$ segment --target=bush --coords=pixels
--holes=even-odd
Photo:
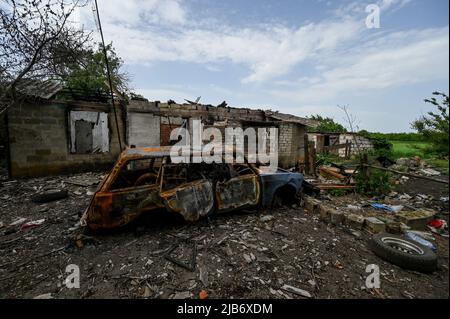
[[[376,138],[371,140],[373,145],[373,150],[372,150],[370,155],[379,156],[384,156],[390,158],[392,157],[393,153],[393,144],[386,139],[384,138]]]
[[[365,195],[374,196],[378,196],[389,193],[391,189],[391,184],[390,182],[391,174],[383,171],[373,169],[368,171],[368,177],[365,177],[360,171],[356,176],[356,191],[361,194]]]
[[[449,156],[449,98],[447,94],[437,92],[433,92],[434,97],[425,100],[425,102],[432,104],[437,108],[437,112],[428,112],[427,115],[423,116],[412,123],[412,128],[416,130],[424,136],[431,143],[433,147],[431,151],[442,156]],[[436,97],[440,98],[442,101],[438,101]]]

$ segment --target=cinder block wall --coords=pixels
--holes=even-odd
[[[202,120],[204,127],[209,127],[215,123],[225,121],[227,126],[232,127],[243,126],[240,124],[243,120],[247,122],[246,127],[251,126],[257,128],[259,122],[266,122],[265,112],[261,110],[244,109],[227,107],[218,107],[202,105],[156,103],[153,102],[132,100],[127,108],[128,112],[128,119],[149,114],[153,115],[160,118],[159,126],[159,133],[161,145],[168,145],[168,140],[171,130],[181,125],[183,118],[190,118],[189,127],[192,128],[192,119]],[[279,122],[279,166],[286,168],[292,167],[304,159],[304,134],[306,134],[306,127],[298,124],[285,122]],[[155,122],[151,121],[153,127],[150,127],[150,121],[132,121],[128,120],[127,125],[139,126],[136,128],[127,127],[127,137],[129,142],[136,140],[129,132],[140,132],[140,134],[149,134],[155,130],[159,125]]]
[[[127,145],[133,145],[137,147],[160,146],[160,117],[154,115],[150,113],[127,113]]]
[[[365,137],[353,134],[344,134],[346,133],[339,135],[339,143],[342,144],[347,142],[348,141],[352,143],[351,148],[351,155],[359,153],[358,152],[358,148],[359,146],[359,151],[364,151],[373,149],[373,145],[371,141]],[[339,152],[339,156],[343,157],[344,155],[345,157],[345,149],[340,149]]]
[[[304,142],[305,126],[300,125],[292,123],[284,123],[280,124],[279,133],[279,166],[285,168],[289,168],[293,167],[300,161],[304,160]]]
[[[118,143],[118,136],[114,118],[114,114],[108,105],[88,103],[74,105],[61,102],[49,104],[26,104],[8,109],[8,114],[11,161],[11,177],[43,176],[109,167],[116,160],[120,151]],[[110,131],[110,152],[97,154],[70,154],[70,137],[68,123],[68,115],[70,110],[99,111],[108,113],[108,124]],[[124,130],[121,117],[118,111],[119,123],[119,129],[123,135]]]

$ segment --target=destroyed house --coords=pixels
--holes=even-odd
[[[170,145],[170,132],[177,127],[184,127],[191,130],[193,120],[199,120],[205,128],[213,126],[221,130],[226,127],[257,128],[277,127],[279,131],[278,141],[279,167],[289,168],[301,165],[304,161],[304,146],[307,141],[306,126],[313,126],[316,122],[300,117],[266,110],[228,107],[224,102],[220,106],[204,105],[195,103],[177,104],[172,101],[168,103],[150,102],[144,99],[132,99],[126,103],[117,99],[116,104],[117,127],[113,106],[106,97],[82,97],[68,91],[64,99],[60,98],[63,87],[43,82],[39,84],[30,83],[26,90],[22,91],[26,97],[17,105],[8,109],[6,116],[7,128],[7,143],[8,169],[11,177],[29,177],[110,168],[120,154],[119,135],[124,147],[159,146]]]
[[[373,148],[373,144],[370,139],[360,135],[356,133],[348,132],[341,133],[325,132],[308,132],[308,140],[314,142],[316,151],[318,153],[332,153],[337,155],[341,157],[345,157],[347,158],[355,154],[360,151],[369,150]]]

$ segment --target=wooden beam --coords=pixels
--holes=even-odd
[[[322,190],[326,190],[341,189],[349,189],[347,190],[355,189],[355,185],[334,184],[333,184],[314,184],[312,185]]]
[[[414,178],[422,179],[444,184],[449,184],[449,181],[447,180],[440,180],[425,176],[418,175],[410,173],[403,172],[395,170],[377,166],[365,164],[363,164],[363,166],[368,167],[375,169],[391,172],[400,175],[402,175]]]

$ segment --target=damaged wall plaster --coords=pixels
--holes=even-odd
[[[96,153],[100,152],[104,153],[109,152],[109,139],[108,118],[106,113],[102,112],[76,111],[71,111],[69,116],[70,118],[71,146],[71,153],[79,153],[80,151],[85,154],[88,149],[85,144],[82,150],[77,150],[77,134],[76,129],[77,127],[76,122],[80,121],[84,121],[88,122],[92,124],[92,153]],[[82,125],[84,126],[78,125],[79,128],[88,126]],[[87,135],[90,132],[86,132]],[[78,145],[82,145],[79,142]]]

